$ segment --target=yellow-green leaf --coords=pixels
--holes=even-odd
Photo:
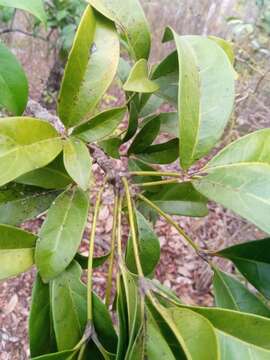
[[[130,51],[133,57],[137,60],[143,58],[147,59],[149,55],[151,46],[151,37],[149,27],[139,0],[126,0],[125,2],[117,0],[87,0],[91,5],[102,14],[116,23],[124,33],[129,46]]]
[[[79,139],[69,138],[64,145],[64,162],[66,169],[69,174],[74,180],[83,190],[87,190],[89,188],[92,171],[92,162],[89,151],[86,145]]]
[[[11,226],[5,225],[0,225],[0,280],[15,276],[30,269],[34,262],[34,251],[36,240],[36,236],[32,234],[17,228]]]
[[[67,128],[72,127],[88,119],[106,91],[112,82],[117,71],[119,59],[119,41],[115,27],[113,23],[88,6],[83,16],[76,35],[69,57],[66,67],[61,87],[59,98],[58,113],[60,118]]]
[[[45,166],[53,160],[62,151],[62,142],[57,132],[48,122],[36,119],[25,117],[15,117],[11,118],[4,118],[0,120],[0,186],[1,186],[15,179],[21,175],[41,167]]]

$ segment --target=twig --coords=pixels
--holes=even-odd
[[[132,176],[158,176],[158,177],[162,176],[173,177],[180,178],[182,177],[180,173],[174,172],[167,172],[149,171],[132,171],[128,173]]]

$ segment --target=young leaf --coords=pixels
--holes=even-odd
[[[51,204],[59,193],[58,191],[43,191],[43,190],[18,184],[11,183],[6,186],[0,190],[0,223],[5,224],[14,225],[18,225],[25,221],[33,218],[45,211],[49,208]]]
[[[58,113],[60,118],[67,128],[73,127],[86,120],[93,111],[112,82],[117,70],[119,58],[119,41],[114,24],[88,6],[83,16],[74,41],[65,70],[59,97]]]
[[[32,234],[17,228],[6,225],[0,225],[0,280],[15,276],[30,269],[34,262],[34,251],[36,240],[36,236]]]
[[[48,122],[36,119],[25,117],[15,117],[11,118],[2,118],[0,121],[0,129],[1,139],[0,150],[1,154],[0,163],[0,186],[1,186],[17,178],[21,175],[31,171],[35,169],[43,167],[55,159],[62,149],[62,142],[55,129]]]
[[[159,240],[153,230],[151,226],[141,213],[137,211],[136,214],[138,238],[138,243],[140,260],[144,275],[147,276],[151,275],[155,270],[160,258],[160,245]],[[125,261],[128,268],[131,272],[135,274],[137,273],[137,269],[134,257],[133,244],[131,236],[128,241],[126,252],[126,256]]]
[[[1,90],[0,95],[0,106],[2,106],[15,115],[21,115],[25,109],[27,103],[28,97],[28,82],[25,74],[23,69],[14,55],[0,42],[0,86]]]
[[[195,36],[180,36],[168,27],[164,40],[170,40],[174,38],[177,47],[179,66],[179,85],[178,100],[179,120],[180,160],[181,166],[185,169],[189,168],[192,164],[210,151],[221,137],[229,119],[232,111],[234,99],[234,71],[228,58],[221,47],[213,41],[205,37]]]
[[[113,108],[100,113],[95,116],[87,122],[75,128],[72,134],[73,135],[88,143],[91,143],[102,140],[104,138],[112,134],[116,129],[123,119],[126,111],[126,107],[122,107],[120,108]]]
[[[240,282],[233,277],[227,274],[216,268],[214,270],[214,277],[213,281],[215,298],[215,304],[219,307],[235,310],[267,317],[270,317],[270,309],[256,296],[251,292]]]
[[[37,244],[35,257],[36,259],[36,264],[40,272],[42,279],[46,282],[54,278],[67,268],[74,257],[81,241],[87,218],[88,212],[88,195],[78,188],[75,188],[71,190],[67,190],[56,199],[49,211],[46,219],[40,231],[39,238]]]
[[[232,261],[242,274],[247,278],[250,283],[262,293],[265,297],[270,298],[269,269],[270,271],[270,257],[268,249],[269,249],[270,240],[268,237],[267,239],[252,241],[227,248],[218,252],[217,255],[228,259]]]
[[[65,167],[68,173],[81,188],[85,191],[89,189],[91,176],[92,172],[92,162],[89,151],[86,145],[79,139],[69,138],[64,145],[64,161]]]
[[[139,0],[128,0],[124,3],[120,1],[116,0],[87,0],[91,5],[102,14],[116,23],[124,33],[129,46],[130,51],[133,57],[137,60],[143,58],[147,59],[149,55],[150,51],[151,43],[151,39],[149,27],[142,8],[140,4]]]
[[[48,165],[42,168],[35,170],[23,175],[16,179],[16,183],[34,186],[46,189],[63,189],[73,182],[71,178],[66,171],[64,166],[62,154],[60,154],[55,160]]]
[[[169,164],[173,162],[178,158],[179,154],[178,150],[179,146],[179,140],[177,139],[172,139],[167,142],[150,146],[148,148],[144,149],[144,151],[136,155],[139,157],[139,158],[146,162],[154,164]]]
[[[71,349],[78,343],[82,336],[85,328],[87,316],[86,315],[86,287],[80,282],[81,272],[80,266],[76,262],[72,262],[69,267],[51,282],[51,305],[54,328],[57,344],[59,351]]]
[[[226,147],[215,156],[201,171],[207,175],[195,181],[194,185],[197,190],[210,199],[215,201],[232,210],[247,219],[266,232],[270,233],[270,225],[268,215],[270,208],[270,204],[269,200],[270,194],[270,129],[263,129],[250,134],[239,139]]]
[[[184,183],[170,184],[163,185],[159,187],[159,191],[152,194],[148,193],[146,196],[153,202],[162,210],[167,213],[173,215],[187,216],[198,217],[206,216],[208,214],[207,203],[207,199],[195,190],[193,186],[190,182],[182,182]]]
[[[137,62],[136,63],[131,70],[131,71],[128,78],[123,87],[124,91],[143,93],[152,93],[158,90],[159,86],[153,81],[149,79],[148,70],[148,64],[146,60],[142,59]]]
[[[216,331],[220,336],[222,347],[222,360],[227,360],[228,358],[224,354],[231,354],[230,359],[237,360],[239,359],[238,354],[239,356],[238,348],[245,353],[249,352],[259,356],[257,358],[261,360],[260,354],[270,354],[269,332],[270,330],[270,319],[251,314],[247,314],[230,310],[215,308],[206,308],[192,307],[191,310],[200,314],[209,320],[214,327]],[[267,357],[261,357],[263,359],[267,359]]]
[[[159,133],[160,127],[160,123],[159,119],[153,119],[156,121],[150,121],[144,125],[133,141],[128,151],[129,154],[136,154],[141,153],[151,145],[158,135]]]
[[[54,342],[54,337],[52,324],[51,320],[50,299],[50,294],[49,285],[43,283],[39,275],[37,273],[32,293],[32,298],[30,314],[29,323],[29,336],[31,356],[32,357],[38,356],[56,351],[56,348]]]
[[[27,11],[32,14],[36,17],[41,21],[45,23],[46,21],[46,14],[44,9],[42,0],[0,0],[0,5],[3,6],[13,7],[19,9]]]

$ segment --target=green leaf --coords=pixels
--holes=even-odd
[[[144,152],[153,142],[155,140],[159,133],[160,127],[160,121],[156,118],[155,121],[150,121],[146,123],[136,136],[133,141],[129,148],[128,153],[129,154],[136,154]]]
[[[228,360],[227,354],[231,354],[230,360],[239,360],[238,353],[247,353],[249,352],[258,355],[257,359],[261,359],[260,354],[268,354],[268,359],[270,351],[265,351],[270,349],[269,335],[270,327],[270,319],[251,314],[247,314],[226,309],[210,308],[196,308],[192,307],[191,310],[200,314],[211,322],[215,329],[222,339],[221,345],[222,360]],[[267,359],[266,357],[262,357],[262,359]]]
[[[169,33],[169,39],[174,38],[177,47],[179,66],[179,85],[178,100],[179,120],[180,160],[181,166],[185,169],[189,168],[192,164],[210,151],[216,144],[222,135],[229,119],[232,111],[234,99],[234,71],[228,58],[221,47],[213,41],[205,37],[195,36],[180,36],[171,29],[167,29],[167,36]]]
[[[49,354],[40,356],[30,359],[33,360],[75,360],[75,359],[77,355],[78,351],[70,350],[66,351],[65,351]]]
[[[214,268],[214,277],[213,281],[215,298],[215,304],[219,307],[235,310],[267,317],[270,317],[270,309],[256,296],[251,292],[240,282],[233,277],[227,274],[216,268]]]
[[[163,143],[150,146],[143,151],[142,153],[136,155],[141,159],[149,163],[156,164],[168,164],[173,162],[177,159],[179,154],[178,150],[179,146],[179,140],[177,139],[173,139],[169,141],[164,143]]]
[[[88,149],[86,145],[79,139],[69,138],[64,145],[64,161],[65,167],[68,173],[81,188],[86,191],[90,186],[90,181],[92,173],[92,160]]]
[[[147,316],[147,335],[146,352],[149,359],[154,360],[160,360],[161,354],[163,360],[175,360],[175,358],[168,344],[165,339],[162,335],[156,322],[150,311],[148,311]]]
[[[157,205],[160,209],[169,214],[174,215],[200,217],[206,216],[208,213],[207,203],[207,199],[195,190],[193,186],[190,182],[182,182],[184,183],[171,184],[167,184],[159,187],[159,191],[153,194],[147,193],[146,196],[148,198]]]
[[[32,234],[17,228],[11,226],[5,225],[0,225],[0,280],[15,276],[30,269],[34,263],[34,251],[36,240],[36,236]]]
[[[209,36],[208,38],[212,40],[218,44],[224,51],[226,54],[232,65],[234,64],[235,58],[234,52],[233,45],[232,43],[221,38],[214,36]]]
[[[270,271],[270,257],[268,249],[269,249],[270,239],[266,237],[266,239],[252,241],[227,248],[218,252],[217,255],[228,259],[232,261],[242,274],[247,278],[250,283],[262,293],[265,297],[270,298],[269,269]]]
[[[94,257],[93,260],[93,267],[94,269],[99,267],[101,266],[107,261],[111,254],[111,252],[99,257]],[[82,254],[77,253],[74,259],[77,261],[82,268],[83,269],[87,269],[88,267],[88,257],[86,256],[80,255]]]
[[[134,341],[134,342],[131,347],[130,351],[128,355],[128,359],[135,360],[144,360],[145,358],[145,349],[146,333],[144,323],[143,323],[140,328]]]
[[[32,298],[30,314],[29,323],[29,336],[31,356],[32,357],[38,356],[56,351],[54,340],[54,337],[51,319],[50,302],[50,294],[49,285],[43,283],[39,275],[37,273],[32,293]]]
[[[221,151],[203,168],[201,172],[208,175],[194,181],[194,185],[197,190],[210,199],[219,203],[250,221],[266,232],[270,233],[270,225],[268,216],[270,209],[270,204],[269,200],[270,194],[270,129],[263,129],[250,134],[239,139],[226,147]]]
[[[57,344],[59,351],[71,349],[78,343],[82,336],[85,328],[87,316],[86,311],[86,287],[80,282],[81,272],[81,268],[76,262],[72,262],[70,266],[51,282],[51,304],[54,328]]]
[[[37,245],[35,257],[36,259],[36,264],[40,272],[42,279],[46,282],[54,278],[67,268],[73,259],[80,244],[86,223],[88,212],[88,194],[77,188],[63,192],[54,202],[49,211],[46,219],[41,228]]]
[[[135,101],[131,101],[129,105],[129,121],[127,130],[122,141],[124,143],[131,139],[135,134],[137,130],[138,126],[138,120],[139,116],[137,106],[135,103]]]
[[[156,171],[155,169],[147,164],[146,164],[140,160],[136,159],[129,159],[128,162],[128,169],[130,172],[135,171]],[[160,181],[163,179],[159,176],[137,176],[132,178],[133,182],[133,183],[137,184],[149,182]],[[147,188],[147,190],[152,192],[159,191],[160,187],[161,186],[155,186]]]
[[[72,183],[72,180],[66,171],[63,162],[63,158],[61,153],[55,160],[48,165],[42,168],[35,170],[23,175],[16,179],[16,183],[34,186],[46,189],[65,189],[68,185]]]
[[[147,59],[150,53],[151,41],[151,37],[149,27],[139,0],[128,0],[124,3],[118,0],[87,0],[91,5],[102,14],[116,23],[124,34],[128,43],[131,54],[137,60],[143,58]]]
[[[178,135],[176,134],[179,134],[178,114],[175,112],[169,112],[167,113],[161,113],[157,116],[160,121],[161,126],[160,128],[160,132],[169,134],[170,135],[174,137]]]
[[[147,60],[143,59],[142,59],[135,63],[135,64],[131,70],[131,71],[127,80],[123,86],[124,91],[143,93],[152,93],[158,90],[159,86],[153,81],[149,79],[149,75],[148,66]]]
[[[75,128],[72,134],[84,141],[88,143],[91,143],[102,140],[113,133],[122,121],[126,111],[126,107],[119,108],[114,108],[100,113],[95,116],[86,123],[79,126]]]
[[[28,82],[25,74],[23,69],[14,55],[0,42],[0,105],[6,108],[7,110],[15,115],[21,115],[25,109],[27,103],[28,97]]]
[[[88,6],[83,16],[74,41],[65,70],[59,97],[58,115],[67,128],[72,127],[86,120],[93,111],[112,82],[116,73],[119,59],[119,41],[114,24]]]
[[[129,329],[128,320],[128,311],[127,302],[125,296],[125,290],[123,280],[120,276],[118,276],[117,281],[117,293],[116,300],[117,314],[119,333],[119,339],[118,343],[117,350],[116,360],[122,360],[126,353],[126,351],[128,347]]]
[[[5,224],[14,225],[18,225],[27,220],[34,218],[38,215],[47,210],[53,201],[59,193],[58,191],[43,191],[40,189],[25,186],[18,184],[12,183],[0,189],[0,223]]]
[[[120,56],[119,63],[117,73],[118,78],[119,78],[122,83],[125,83],[129,75],[131,68],[131,67],[128,61],[127,61],[121,57]]]
[[[149,96],[144,94],[144,95],[141,96],[141,106],[140,115],[141,117],[145,117],[156,112],[163,103],[164,102],[161,98],[154,94],[152,94],[149,98]]]
[[[32,14],[36,17],[41,21],[45,23],[46,21],[46,14],[44,9],[42,0],[0,0],[0,5],[5,6],[11,7],[27,11]]]
[[[121,139],[117,137],[113,137],[103,141],[99,142],[99,145],[102,150],[108,155],[115,159],[120,159],[120,156],[119,149],[122,143]]]
[[[35,169],[43,167],[52,161],[62,150],[62,142],[56,131],[49,123],[44,121],[26,117],[15,117],[11,118],[2,118],[0,121],[0,134],[1,138],[0,151],[0,186],[1,186],[17,178],[21,175],[31,171]]]
[[[160,258],[160,245],[159,240],[148,221],[144,217],[140,212],[136,211],[137,234],[138,238],[138,242],[139,254],[142,268],[145,276],[150,276],[155,270]],[[135,260],[134,255],[132,238],[130,236],[129,238],[126,251],[126,256],[125,261],[128,268],[131,272],[135,274],[137,273],[137,269]]]
[[[150,310],[155,320],[158,324],[159,328],[174,354],[176,359],[207,360],[213,359],[214,360],[220,359],[219,352],[219,348],[216,334],[213,327],[209,321],[204,317],[195,313],[188,309],[176,307],[165,308],[159,305],[155,304],[155,308],[152,304]]]

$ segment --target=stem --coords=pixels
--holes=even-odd
[[[136,186],[141,187],[152,187],[152,186],[168,184],[174,183],[178,183],[180,182],[176,179],[165,179],[167,180],[163,180],[154,182],[150,182],[140,183],[136,184]]]
[[[128,173],[130,174],[128,175],[135,176],[165,176],[172,177],[181,178],[181,174],[174,172],[167,172],[149,171],[132,171]]]
[[[82,360],[85,352],[86,346],[85,342],[80,349],[80,351],[78,355],[78,360]]]
[[[111,247],[111,251],[109,267],[106,288],[105,303],[108,308],[110,304],[110,302],[112,285],[113,269],[115,253],[115,247],[117,232],[117,221],[118,221],[117,217],[118,213],[117,214],[118,209],[119,195],[117,191],[115,198],[113,216],[113,226],[112,230]]]
[[[138,274],[140,277],[144,277],[143,271],[141,266],[138,248],[137,236],[134,218],[133,206],[129,188],[127,179],[124,176],[122,179],[124,186],[126,195],[128,210],[129,219],[131,235],[132,236],[133,248],[136,266],[137,268]]]
[[[117,214],[118,222],[117,227],[118,225],[117,234],[117,243],[118,257],[119,261],[122,261],[122,249],[121,236],[122,238],[121,229],[122,212],[122,208],[123,198],[122,195],[119,200],[118,205]]]
[[[87,310],[88,322],[92,321],[93,317],[92,300],[92,286],[93,282],[92,278],[93,270],[93,265],[94,245],[97,222],[97,221],[101,205],[101,200],[106,180],[105,181],[103,185],[99,191],[97,196],[95,208],[94,213],[93,222],[90,236],[89,245],[88,269],[87,288]]]
[[[153,209],[161,216],[165,218],[167,222],[175,228],[178,232],[192,247],[196,252],[200,253],[202,252],[200,249],[193,241],[184,231],[169,215],[164,212],[157,206],[151,201],[142,195],[138,193],[138,197],[143,201],[149,206]]]

